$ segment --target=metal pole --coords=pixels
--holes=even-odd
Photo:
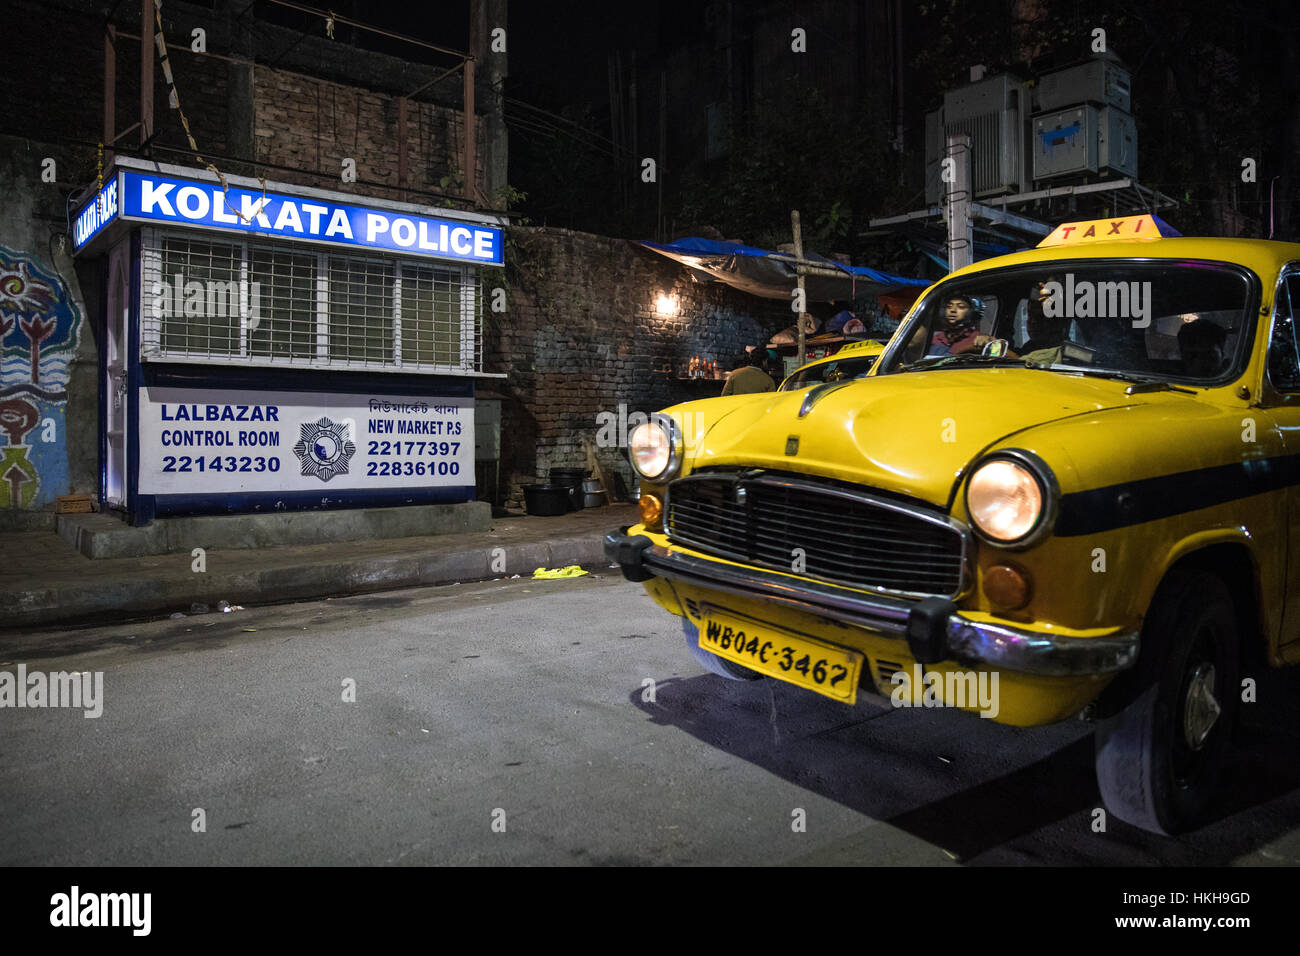
[[[658,166],[656,178],[657,190],[657,203],[656,232],[662,242],[670,241],[672,237],[663,237],[662,232],[663,210],[663,188],[664,170],[666,163],[667,90],[666,71],[661,70],[660,85],[659,145],[658,152]]]
[[[116,137],[115,101],[116,69],[115,43],[116,35],[115,27],[110,24],[105,27],[104,42],[104,62],[103,121],[104,165],[107,167],[112,165],[114,153],[112,147]]]
[[[946,211],[948,230],[948,247],[949,269],[953,271],[973,263],[973,237],[971,171],[971,135],[966,133],[948,135],[947,140],[947,165],[952,173],[947,176]]]
[[[400,96],[396,98],[397,118],[398,181],[403,202],[407,200],[406,188],[408,184],[408,159],[407,116],[406,118],[408,98]]]
[[[140,93],[141,115],[141,147],[146,146],[153,137],[154,128],[153,105],[154,81],[154,35],[156,28],[154,21],[152,0],[141,0],[141,14],[142,18],[140,39],[141,69],[141,88]]]
[[[805,266],[796,264],[798,298],[798,302],[801,307],[799,313],[797,321],[797,362],[796,367],[801,367],[805,362],[806,349],[805,344],[805,313],[802,308],[806,303],[805,280]],[[798,260],[803,260],[803,250],[800,215],[798,210],[792,210],[791,217],[795,254]]]
[[[475,101],[475,62],[471,59],[467,59],[464,64],[464,124],[465,128],[464,145],[464,196],[477,204],[476,191],[476,146],[475,142],[476,126]]]

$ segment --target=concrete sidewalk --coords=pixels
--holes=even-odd
[[[604,532],[636,522],[635,505],[615,505],[554,517],[511,517],[494,520],[488,532],[380,539],[288,547],[206,551],[206,571],[196,573],[190,553],[90,560],[53,532],[0,533],[0,634],[9,629],[190,611],[192,604],[207,604],[215,613],[217,601],[249,605],[530,574],[538,567],[594,566],[606,563],[602,545]]]

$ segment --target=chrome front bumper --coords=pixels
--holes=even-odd
[[[1103,675],[1127,669],[1138,659],[1138,633],[1096,638],[1054,636],[1007,625],[971,621],[962,615],[951,600],[935,597],[915,601],[869,594],[828,584],[798,579],[774,572],[715,561],[656,544],[644,535],[629,536],[625,529],[605,535],[605,554],[620,565],[626,579],[639,582],[658,576],[746,597],[778,602],[813,614],[864,627],[883,636],[905,640],[913,659],[928,664],[952,660],[1048,677]]]

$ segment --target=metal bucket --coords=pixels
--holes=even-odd
[[[583,484],[587,474],[587,468],[563,468],[557,467],[549,469],[549,479],[551,484],[563,485],[568,487],[571,495],[570,506],[570,511],[576,511],[582,509]]]

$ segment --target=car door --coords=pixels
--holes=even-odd
[[[1290,263],[1282,272],[1277,283],[1268,350],[1264,390],[1261,403],[1269,419],[1269,431],[1279,435],[1283,444],[1279,480],[1287,500],[1287,550],[1284,575],[1284,604],[1279,642],[1288,658],[1300,657],[1300,263]]]

